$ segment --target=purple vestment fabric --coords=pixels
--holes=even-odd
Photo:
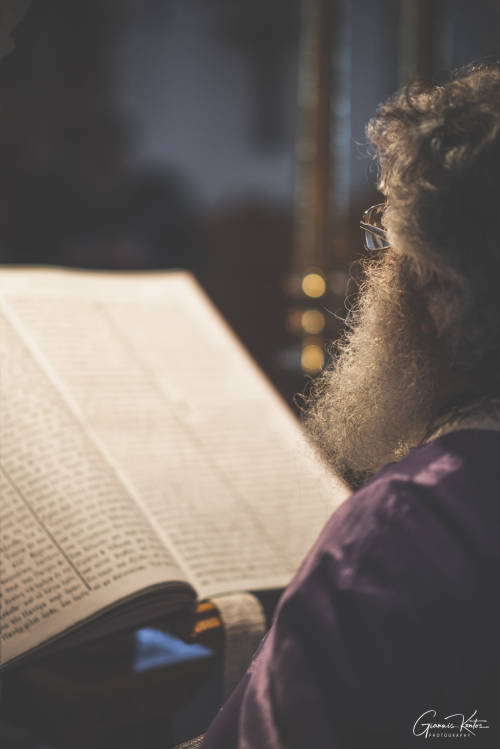
[[[403,461],[387,466],[332,515],[280,602],[272,626],[242,681],[210,726],[202,749],[303,749],[392,748],[462,745],[459,737],[425,736],[425,723],[445,723],[444,718],[458,713],[446,723],[461,726],[448,732],[465,733],[460,714],[467,718],[473,713],[490,728],[474,728],[466,745],[500,747],[500,456],[500,432],[472,429],[451,432],[413,450]]]

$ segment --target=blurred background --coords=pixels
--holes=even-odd
[[[105,269],[144,269],[187,268],[193,272],[278,389],[289,400],[324,364],[324,343],[341,332],[348,276],[362,249],[358,226],[361,211],[379,200],[375,187],[376,171],[365,143],[364,126],[379,102],[416,75],[439,82],[452,69],[472,61],[495,62],[500,50],[500,3],[490,0],[297,0],[49,0],[35,1],[14,34],[16,48],[0,65],[0,262],[61,265]]]

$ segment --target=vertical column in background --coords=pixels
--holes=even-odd
[[[330,181],[328,239],[328,287],[331,295],[330,308],[342,316],[348,280],[348,267],[352,254],[349,239],[349,226],[352,180],[351,152],[353,143],[352,138],[352,68],[353,4],[352,0],[336,0],[336,11],[332,20],[331,76],[332,80],[330,108],[331,127],[330,134]]]

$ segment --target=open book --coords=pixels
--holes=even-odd
[[[227,592],[285,587],[330,514],[349,491],[316,460],[295,419],[188,273],[96,273],[50,269],[1,269],[0,274],[0,654],[2,667],[41,647],[54,647],[62,634],[75,640],[99,636],[120,627],[139,625],[195,599]]]

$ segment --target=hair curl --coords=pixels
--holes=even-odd
[[[387,205],[384,220],[394,250],[407,256],[413,267],[448,359],[448,366],[461,377],[472,396],[500,395],[500,67],[473,66],[460,71],[443,85],[431,87],[415,82],[382,105],[368,125],[367,134],[374,147],[380,164],[379,187],[386,197]]]

